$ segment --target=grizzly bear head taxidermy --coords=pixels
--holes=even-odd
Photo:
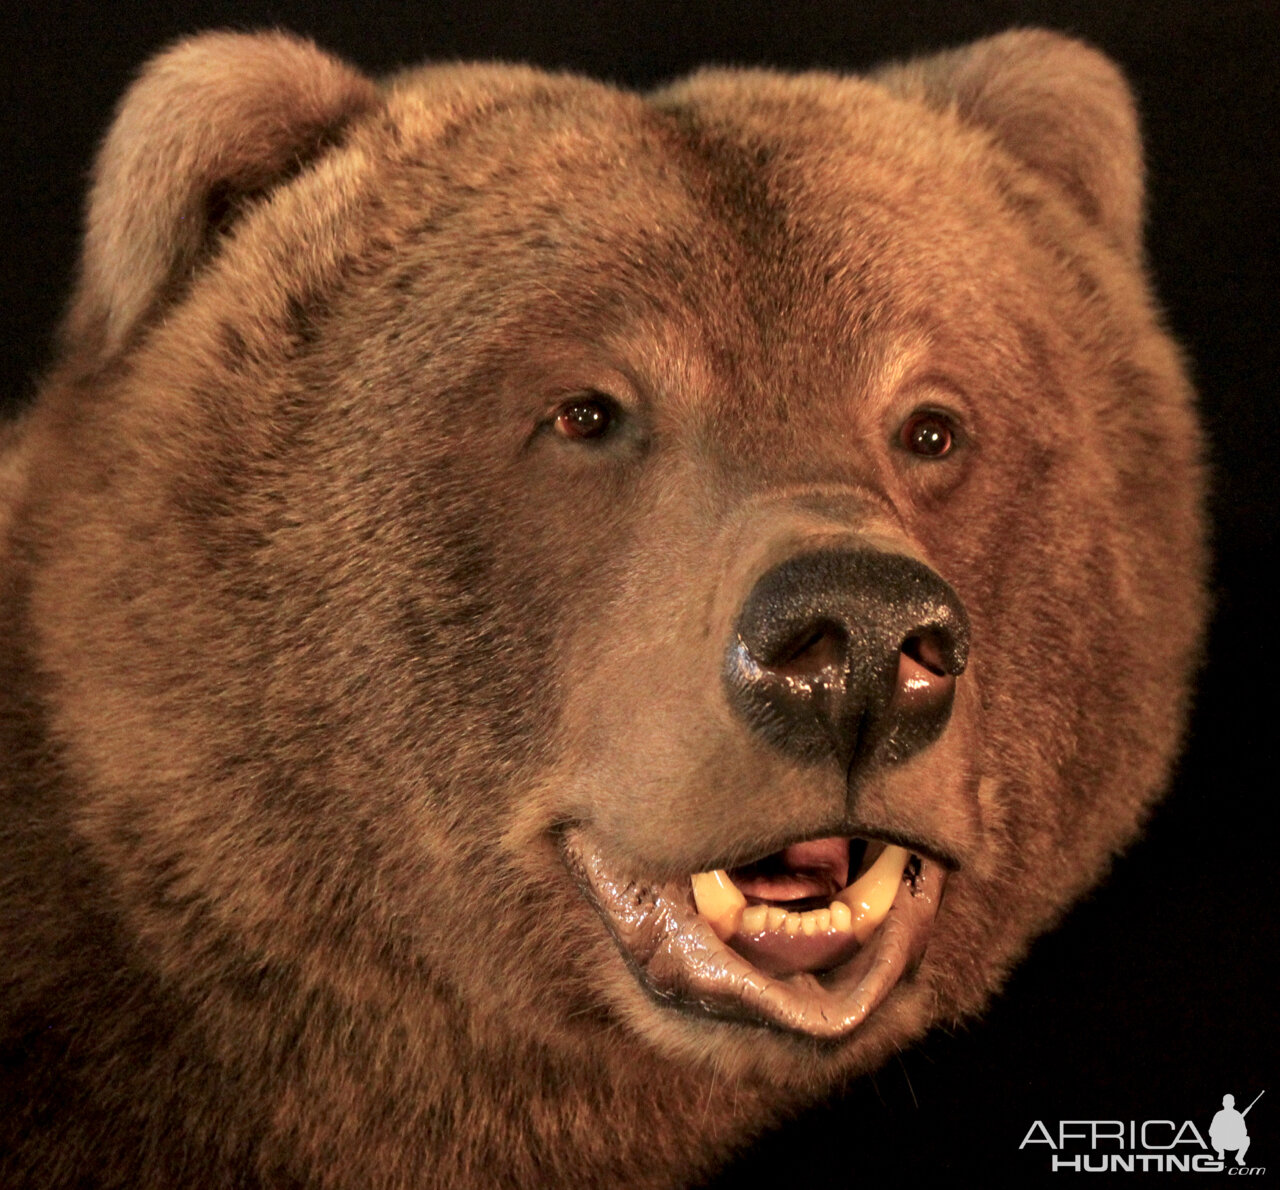
[[[1064,37],[1030,30],[860,77],[710,69],[649,95],[504,64],[427,66],[379,84],[284,34],[198,36],[154,60],[124,99],[95,171],[81,269],[57,361],[35,405],[0,437],[0,1047],[0,1181],[47,1186],[673,1186],[704,1175],[760,1129],[924,1034],[979,1011],[1030,943],[1101,877],[1163,789],[1182,729],[1205,606],[1200,446],[1180,353],[1163,330],[1143,272],[1141,154],[1128,88],[1105,57]],[[726,1078],[736,1088],[732,1113],[709,1110]]]

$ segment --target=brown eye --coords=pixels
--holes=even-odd
[[[615,414],[611,402],[601,397],[581,397],[562,405],[554,419],[553,425],[557,433],[565,438],[574,440],[599,439],[609,431],[615,420]]]
[[[954,433],[952,425],[948,418],[941,414],[926,411],[915,414],[903,425],[900,436],[902,446],[912,454],[929,458],[941,458],[950,453],[954,446]]]

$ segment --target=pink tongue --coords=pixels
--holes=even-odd
[[[732,874],[733,881],[747,897],[776,902],[792,901],[812,897],[830,897],[847,885],[849,872],[849,844],[846,838],[830,837],[793,844],[754,864],[735,869]]]

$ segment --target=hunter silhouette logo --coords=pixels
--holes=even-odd
[[[1056,1128],[1039,1119],[1032,1123],[1018,1149],[1046,1152],[1051,1172],[1167,1172],[1226,1173],[1230,1175],[1265,1175],[1265,1166],[1245,1166],[1245,1155],[1251,1145],[1245,1118],[1266,1091],[1260,1091],[1243,1111],[1237,1111],[1233,1094],[1223,1095],[1222,1109],[1215,1114],[1205,1136],[1193,1121],[1164,1119],[1128,1120],[1074,1119],[1056,1121]],[[1235,1165],[1231,1165],[1223,1154],[1235,1153]]]
[[[1250,1140],[1244,1118],[1265,1092],[1261,1091],[1243,1112],[1234,1111],[1234,1095],[1224,1094],[1222,1101],[1222,1109],[1216,1113],[1209,1127],[1209,1138],[1219,1160],[1224,1160],[1224,1150],[1235,1150],[1237,1166],[1245,1165],[1244,1157],[1250,1145]]]

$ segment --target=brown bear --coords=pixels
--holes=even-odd
[[[79,280],[56,363],[35,406],[0,439],[0,1182],[9,1187],[675,1187],[705,1175],[771,1121],[874,1066],[930,1027],[978,1012],[1019,957],[1134,837],[1176,754],[1204,617],[1202,474],[1190,387],[1144,277],[1141,153],[1132,102],[1118,71],[1096,51],[1054,34],[1022,30],[862,78],[711,69],[648,96],[513,65],[429,66],[377,85],[305,42],[281,34],[199,36],[154,60],[124,100],[96,166]]]

